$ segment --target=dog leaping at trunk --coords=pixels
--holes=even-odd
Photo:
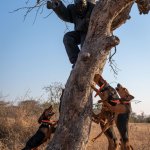
[[[107,138],[109,143],[108,150],[118,150],[119,146],[119,143],[115,134],[113,127],[114,123],[116,123],[116,125],[120,134],[121,138],[121,150],[131,150],[133,149],[131,145],[129,144],[128,129],[128,123],[131,110],[131,101],[134,97],[130,94],[126,88],[125,88],[120,84],[118,84],[116,89],[115,89],[108,84],[99,74],[96,74],[94,78],[94,80],[95,84],[99,86],[99,89],[97,89],[93,84],[92,87],[96,93],[95,97],[96,96],[98,96],[102,99],[98,102],[101,103],[102,103],[102,109],[100,113],[98,114],[94,114],[93,112],[93,118],[92,120],[97,123],[100,123],[101,129],[102,127],[102,132],[91,141],[94,141],[104,133],[105,134]]]
[[[50,107],[44,110],[44,111],[41,115],[38,120],[38,123],[42,125],[39,126],[39,128],[35,134],[27,141],[26,146],[21,150],[38,150],[38,147],[48,140],[49,139],[51,138],[51,134],[53,134],[54,133],[56,129],[57,121],[55,121],[51,120],[51,118],[55,113],[53,112],[53,108],[51,104]]]

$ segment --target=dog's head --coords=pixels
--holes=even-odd
[[[53,112],[53,108],[51,104],[50,107],[49,107],[43,111],[42,115],[39,117],[38,122],[41,123],[43,119],[44,120],[50,120],[50,118],[56,113]]]
[[[95,74],[94,78],[94,82],[101,87],[102,85],[106,84],[106,82],[101,75],[97,74]]]
[[[128,101],[132,101],[130,100],[134,99],[134,96],[131,95],[127,89],[120,84],[118,82],[116,89],[116,90],[122,99],[124,99]]]
[[[49,120],[55,113],[53,112],[53,108],[51,104],[50,107],[46,109],[45,109],[44,113],[45,117]]]

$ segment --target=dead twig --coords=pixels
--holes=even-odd
[[[23,21],[25,21],[27,17],[31,12],[35,10],[36,11],[33,23],[34,24],[37,18],[38,14],[42,14],[45,6],[46,6],[47,2],[46,0],[37,0],[37,3],[35,5],[31,6],[28,5],[30,5],[29,2],[31,0],[28,0],[24,3],[28,6],[21,7],[14,10],[9,13],[14,13],[19,11],[24,10],[25,12],[23,19]],[[45,17],[43,18],[46,18],[52,14],[52,12],[50,13]]]
[[[116,79],[116,75],[117,77],[118,73],[120,70],[117,66],[117,64],[116,64],[114,59],[112,59],[114,55],[115,55],[117,51],[116,47],[115,46],[115,50],[113,54],[111,56],[111,52],[108,59],[109,67],[110,65],[112,72],[113,70],[114,76]]]

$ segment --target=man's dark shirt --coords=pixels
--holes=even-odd
[[[77,13],[76,9],[74,4],[69,4],[66,8],[65,6],[60,0],[59,6],[58,6],[55,8],[53,8],[54,12],[56,13],[59,18],[66,22],[74,23],[75,26],[74,27],[75,31],[79,31],[82,32],[87,33],[88,28],[89,24],[90,16],[93,9],[95,5],[95,4],[88,2],[87,3],[87,9],[86,11],[82,16]]]

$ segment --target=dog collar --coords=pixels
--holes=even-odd
[[[119,99],[114,99],[116,100],[111,100],[111,102],[118,104],[129,104],[130,102],[125,100]]]
[[[100,92],[109,86],[109,85],[105,80],[105,82],[99,89],[96,93],[94,97],[98,96]]]

